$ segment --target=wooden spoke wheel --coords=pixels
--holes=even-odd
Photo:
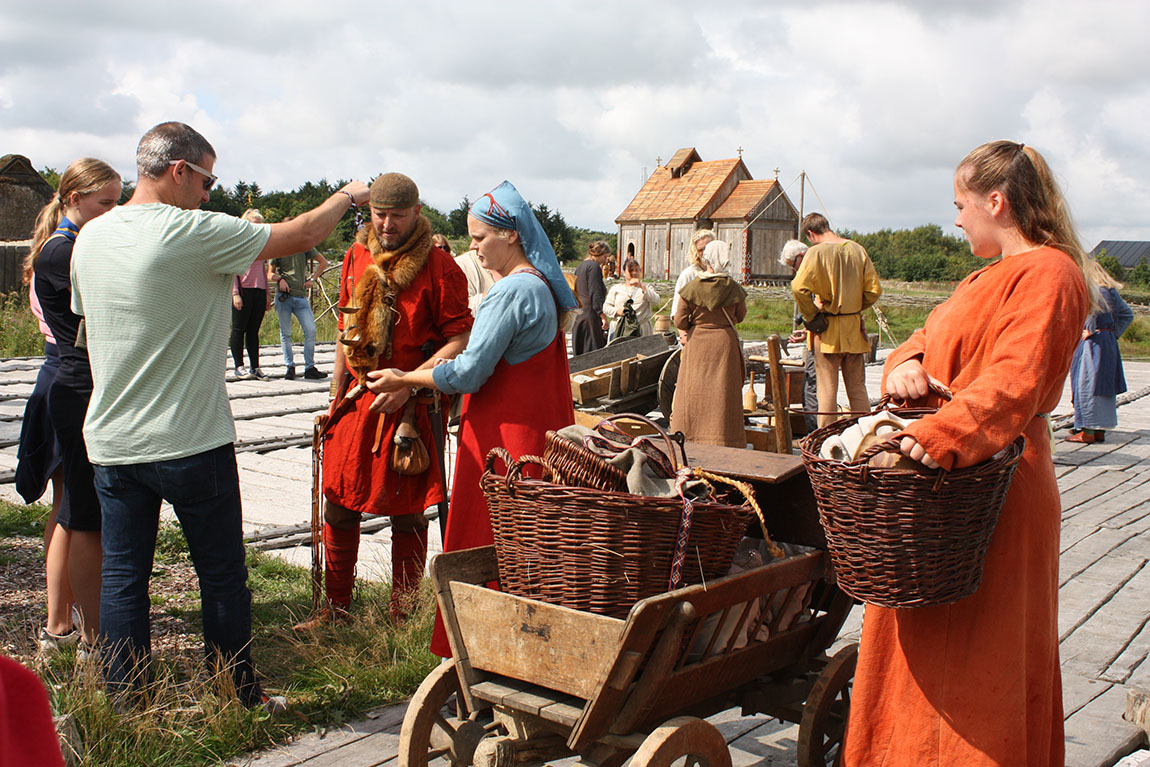
[[[443,757],[457,767],[471,765],[476,747],[487,733],[487,728],[479,721],[476,712],[466,712],[454,661],[448,661],[439,665],[425,678],[410,701],[401,728],[398,756],[399,767],[425,767],[430,760]]]
[[[732,763],[729,749],[723,736],[713,725],[699,718],[683,716],[669,720],[649,735],[632,758],[631,767],[669,767],[683,758],[682,767],[731,767]]]
[[[817,678],[804,704],[798,743],[798,767],[836,767],[840,764],[849,713],[851,685],[857,663],[858,643],[853,643],[838,651],[829,661]]]
[[[657,395],[659,408],[662,413],[669,421],[671,417],[674,394],[677,382],[681,358],[681,349],[676,349],[667,359],[659,375]]]

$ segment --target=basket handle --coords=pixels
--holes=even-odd
[[[496,447],[489,450],[485,458],[484,468],[486,472],[495,473],[494,469],[496,460],[500,460],[504,463],[505,471],[515,462],[510,454],[504,447]]]
[[[676,472],[687,465],[687,457],[685,451],[685,436],[681,431],[671,435],[656,422],[643,415],[636,413],[620,413],[603,418],[602,422],[613,422],[626,419],[636,420],[644,423],[655,429],[665,442],[667,455],[671,462]],[[676,458],[675,449],[675,444],[678,444],[682,458],[681,462]]]
[[[522,472],[525,467],[531,465],[538,465],[543,471],[543,481],[552,482],[556,473],[543,457],[531,455],[525,455],[510,463],[508,469],[505,480],[509,494],[514,495],[514,483],[523,479]]]
[[[928,387],[929,391],[937,395],[945,401],[950,401],[954,395],[949,388],[940,382],[928,376]],[[890,393],[886,393],[880,398],[877,409],[880,410],[894,402],[894,397]],[[903,401],[901,405],[906,406],[910,403]]]
[[[851,466],[861,466],[864,472],[863,481],[865,481],[870,459],[882,452],[901,453],[901,445],[890,438],[885,438],[867,447],[857,458],[845,464]],[[948,473],[945,469],[938,469],[935,482],[932,489],[936,493],[941,489]],[[915,469],[922,474],[926,474],[932,471],[917,461],[918,466],[922,466],[921,470]]]

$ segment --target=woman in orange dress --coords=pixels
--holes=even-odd
[[[1006,499],[985,560],[982,583],[975,594],[951,605],[901,609],[867,606],[842,765],[897,767],[1064,764],[1063,721],[1057,622],[1060,501],[1053,468],[1047,416],[1059,400],[1081,328],[1098,292],[1083,270],[1085,258],[1049,168],[1034,148],[1000,140],[977,148],[961,162],[955,174],[956,225],[963,229],[975,256],[998,260],[968,276],[911,338],[888,357],[884,372],[884,389],[902,401],[939,406],[939,410],[908,427],[901,437],[902,452],[930,467],[961,468],[986,460],[1023,433],[1027,445]],[[927,395],[931,378],[950,388],[954,399],[943,404]]]

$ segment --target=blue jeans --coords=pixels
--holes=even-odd
[[[141,688],[149,680],[150,628],[148,585],[153,563],[161,501],[171,502],[184,533],[200,585],[205,651],[209,664],[221,659],[230,668],[239,699],[248,707],[260,702],[261,690],[256,680],[250,654],[251,624],[251,594],[248,588],[241,523],[242,513],[234,445],[228,444],[199,454],[172,460],[126,465],[94,466],[95,481],[103,512],[103,553],[100,631],[105,678],[111,693],[118,694]]]
[[[309,299],[303,296],[285,295],[277,292],[275,306],[280,328],[284,362],[287,367],[294,367],[291,333],[291,318],[294,313],[299,321],[304,337],[304,369],[314,367],[314,350],[316,335],[316,327]]]

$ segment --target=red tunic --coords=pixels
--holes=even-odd
[[[494,447],[503,447],[514,457],[543,454],[546,431],[562,429],[575,422],[564,333],[560,329],[553,343],[524,362],[512,366],[501,358],[490,377],[476,393],[464,395],[457,456],[444,551],[454,551],[493,544],[493,536],[488,507],[479,485],[487,453]],[[441,618],[438,614],[430,650],[441,657],[449,657],[451,653]]]
[[[333,502],[360,513],[395,515],[418,513],[444,500],[443,480],[436,460],[422,475],[401,476],[389,468],[393,435],[403,411],[390,414],[376,414],[368,412],[375,395],[365,393],[341,416],[325,437],[323,464],[324,495]],[[399,316],[394,328],[392,356],[380,359],[379,368],[416,369],[426,360],[421,347],[430,340],[437,348],[448,338],[470,330],[471,324],[466,279],[452,258],[436,247],[430,249],[429,259],[409,286],[398,294],[396,306]],[[356,242],[347,252],[340,291],[340,306],[348,306],[354,294],[354,284],[373,261],[368,248]],[[431,456],[435,455],[428,407],[417,407],[416,426]],[[379,418],[385,419],[378,454],[373,452]],[[446,420],[446,406],[439,411]]]
[[[48,697],[43,685],[33,672],[7,657],[0,656],[0,767],[21,767],[25,765],[36,765],[44,767],[63,767],[64,763],[53,723]]]
[[[907,429],[944,468],[970,466],[989,457],[1023,433],[1028,443],[1006,499],[984,565],[983,581],[977,593],[952,605],[898,610],[866,606],[843,766],[918,767],[1000,765],[1062,765],[1064,760],[1063,721],[1057,623],[1060,500],[1051,458],[1051,443],[1044,415],[1057,405],[1089,305],[1081,272],[1069,256],[1048,247],[1006,258],[971,275],[886,362],[886,373],[908,359],[920,357],[926,371],[953,389],[954,399]]]

